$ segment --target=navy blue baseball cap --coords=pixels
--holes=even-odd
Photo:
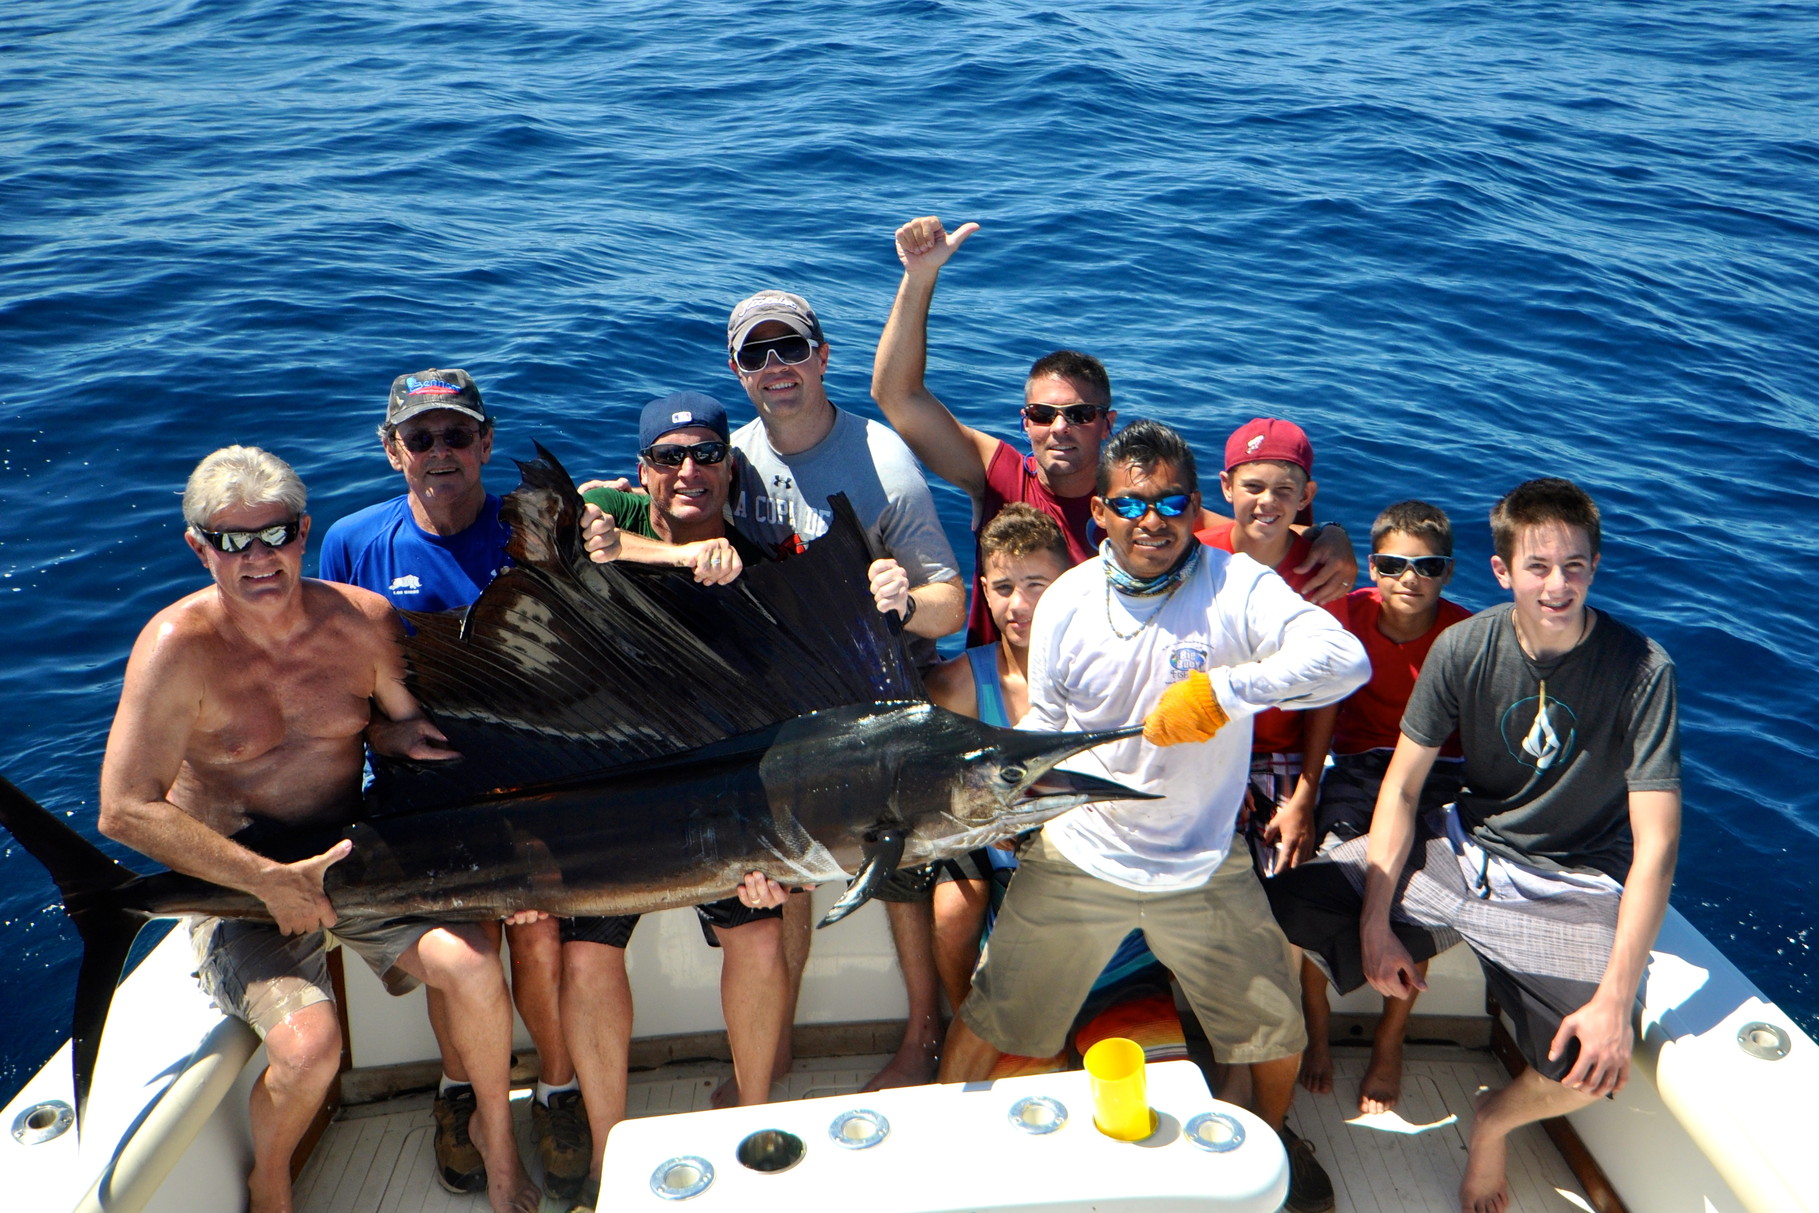
[[[683,391],[650,401],[642,411],[639,433],[639,450],[647,449],[663,435],[684,427],[699,427],[711,430],[723,441],[729,441],[729,431],[725,408],[716,400],[701,392]]]

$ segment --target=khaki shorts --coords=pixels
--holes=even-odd
[[[334,1001],[326,958],[332,936],[361,957],[394,996],[406,993],[419,983],[395,964],[421,937],[439,924],[415,918],[342,915],[332,930],[285,936],[271,923],[219,918],[190,919],[191,938],[197,961],[197,976],[204,990],[223,1012],[249,1023],[262,1038],[288,1016],[317,1002]]]
[[[1064,858],[1039,834],[1024,851],[960,1016],[974,1032],[1005,1053],[1049,1057],[1063,1048],[1069,1027],[1097,977],[1130,929],[1141,929],[1152,953],[1175,975],[1207,1035],[1217,1061],[1228,1064],[1263,1062],[1295,1055],[1305,1047],[1298,969],[1243,847],[1237,844],[1207,883],[1194,889],[1161,893],[1136,892],[1089,875]]]

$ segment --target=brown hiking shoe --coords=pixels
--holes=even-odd
[[[592,1149],[591,1135],[581,1094],[577,1089],[552,1093],[548,1106],[533,1098],[531,1105],[532,1136],[544,1167],[544,1189],[555,1200],[572,1201],[578,1196],[589,1171]]]
[[[1288,1194],[1283,1207],[1289,1213],[1328,1213],[1335,1208],[1335,1195],[1330,1176],[1316,1159],[1314,1145],[1284,1126],[1279,1133],[1288,1156],[1290,1181]]]
[[[451,1193],[472,1193],[484,1191],[486,1187],[486,1173],[480,1152],[469,1137],[469,1122],[476,1107],[476,1097],[471,1086],[462,1085],[436,1095],[432,1109],[436,1127],[434,1146],[438,1182]]]

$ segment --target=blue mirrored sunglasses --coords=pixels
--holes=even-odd
[[[1132,496],[1121,496],[1104,499],[1106,506],[1120,517],[1129,520],[1141,520],[1152,508],[1163,518],[1178,517],[1187,511],[1190,499],[1189,494],[1173,494],[1153,500]]]

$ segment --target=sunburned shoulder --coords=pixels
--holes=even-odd
[[[214,639],[220,631],[222,617],[217,588],[211,585],[185,596],[161,610],[151,618],[141,631],[137,647],[165,656]]]

